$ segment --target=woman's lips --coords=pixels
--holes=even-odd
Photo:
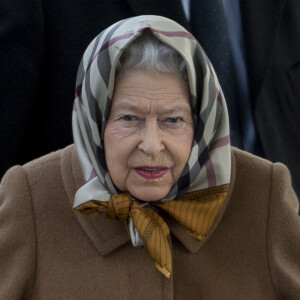
[[[145,166],[142,166],[134,168],[135,172],[143,178],[147,180],[152,180],[157,179],[161,177],[167,172],[168,168],[166,167],[162,167],[150,166],[152,167]]]

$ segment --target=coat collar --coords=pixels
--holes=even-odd
[[[101,215],[86,215],[74,210],[74,214],[83,229],[98,251],[100,255],[104,256],[109,254],[130,241],[130,238],[125,226],[122,222],[109,219],[105,214]],[[70,203],[73,207],[74,196],[78,188],[84,184],[81,168],[77,157],[74,145],[73,145],[63,150],[61,158],[61,171],[65,187]],[[206,239],[201,242],[190,236],[186,233],[185,229],[169,216],[165,215],[163,217],[168,224],[171,232],[183,245],[189,252],[194,253],[198,251],[214,231],[220,222],[229,200],[234,183],[235,175],[235,162],[234,155],[232,152],[232,161],[231,182],[229,191],[223,208],[216,220]]]

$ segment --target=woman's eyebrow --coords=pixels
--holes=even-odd
[[[175,105],[170,107],[162,108],[160,111],[160,113],[165,114],[182,113],[186,113],[190,114],[191,113],[191,109],[189,105],[188,105],[178,104],[180,105]]]
[[[145,107],[144,105],[139,105],[131,103],[121,102],[116,105],[113,109],[115,111],[123,111],[135,113],[148,113],[149,111],[149,106]],[[169,105],[166,107],[161,107],[158,109],[158,113],[161,114],[171,114],[178,113],[189,114],[191,113],[191,109],[189,105],[187,104],[182,104],[184,103],[180,104]]]
[[[137,113],[139,112],[141,112],[146,109],[135,104],[131,103],[128,101],[122,101],[113,107],[114,110],[123,110]]]

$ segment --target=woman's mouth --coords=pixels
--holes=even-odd
[[[161,177],[167,172],[168,168],[166,167],[158,167],[156,166],[152,167],[144,166],[140,166],[142,167],[138,167],[134,168],[135,172],[143,178],[147,180],[152,180],[157,179]]]

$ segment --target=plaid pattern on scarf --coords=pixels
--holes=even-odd
[[[230,183],[231,162],[228,113],[223,94],[214,70],[202,48],[193,36],[181,26],[172,20],[158,16],[147,15],[130,18],[120,21],[100,33],[90,44],[84,54],[78,70],[73,115],[73,132],[76,149],[86,183],[77,191],[74,201],[74,208],[91,200],[109,201],[111,195],[119,192],[113,183],[106,165],[103,143],[104,130],[107,121],[113,94],[116,65],[121,55],[128,45],[140,35],[144,29],[149,28],[155,36],[164,43],[174,48],[185,60],[188,72],[192,110],[195,123],[195,131],[193,144],[189,160],[180,178],[162,202],[174,199],[188,192],[224,185]],[[138,244],[139,238],[130,225],[131,237],[134,245]]]

